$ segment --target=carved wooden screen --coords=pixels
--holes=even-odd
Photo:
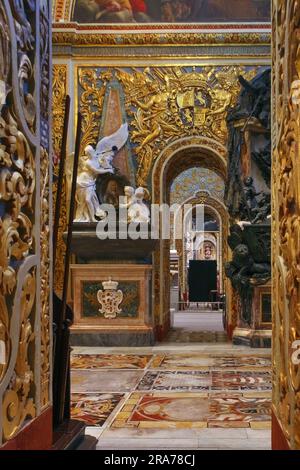
[[[287,441],[292,449],[300,449],[300,366],[296,364],[294,350],[300,338],[300,193],[300,43],[300,9],[298,0],[273,0],[273,192],[273,349],[273,411]]]
[[[51,271],[49,238],[50,192],[49,140],[50,78],[50,45],[49,0],[1,0],[0,7],[0,285],[0,445],[15,436],[23,426],[42,413],[51,403],[50,336],[50,301]]]

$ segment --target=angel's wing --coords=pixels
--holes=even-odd
[[[102,154],[102,153],[111,151],[114,146],[119,150],[124,146],[128,138],[129,133],[128,132],[128,124],[124,123],[115,133],[109,136],[102,138],[98,143],[96,147],[96,152]]]

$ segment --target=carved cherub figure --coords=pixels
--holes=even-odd
[[[128,209],[128,218],[129,222],[140,223],[150,223],[150,211],[146,204],[145,205],[144,199],[149,198],[149,193],[146,189],[142,187],[138,187],[135,192],[131,197],[131,200]]]

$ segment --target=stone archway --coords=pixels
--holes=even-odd
[[[227,149],[221,144],[213,139],[197,136],[183,138],[171,143],[164,149],[156,160],[152,173],[152,204],[159,204],[169,203],[169,193],[170,183],[183,171],[191,167],[201,167],[209,169],[213,171],[220,176],[225,181],[227,173]],[[164,240],[160,238],[159,245],[154,254],[154,270],[153,295],[154,299],[153,308],[157,339],[162,340],[170,328],[170,281],[169,277],[170,249],[170,240]]]

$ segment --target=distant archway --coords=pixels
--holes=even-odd
[[[160,154],[155,163],[152,173],[152,203],[157,204],[169,204],[170,200],[170,186],[173,180],[181,173],[187,169],[193,167],[200,167],[210,169],[220,176],[225,182],[227,171],[227,149],[221,144],[213,139],[195,136],[180,139],[168,145]],[[169,274],[170,268],[170,240],[163,240],[161,237],[159,245],[154,254],[154,281],[153,285],[154,307],[153,305],[157,337],[159,340],[163,338],[170,328],[170,278]]]

